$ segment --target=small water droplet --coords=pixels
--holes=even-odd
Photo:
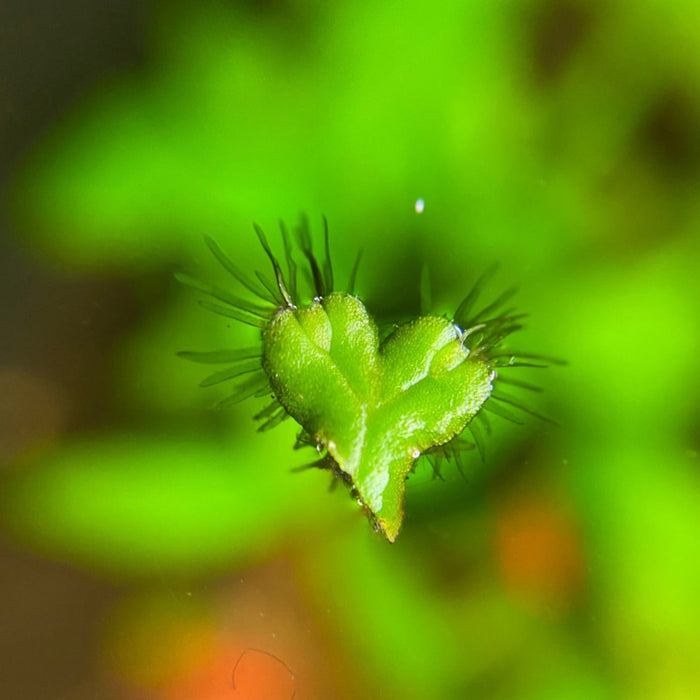
[[[423,199],[421,198],[420,198],[416,200],[414,208],[416,213],[419,214],[423,213],[425,207],[425,203]]]

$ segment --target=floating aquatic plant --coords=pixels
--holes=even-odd
[[[483,430],[489,431],[488,413],[519,423],[519,412],[535,413],[502,386],[535,391],[539,388],[510,377],[509,370],[524,366],[544,367],[546,358],[508,349],[505,342],[518,330],[525,315],[505,306],[515,292],[511,288],[483,307],[478,299],[491,269],[479,279],[449,318],[429,312],[393,328],[384,338],[362,300],[354,294],[359,254],[344,292],[337,290],[331,261],[328,228],[324,219],[324,251],[320,257],[314,252],[308,224],[304,218],[292,237],[281,224],[284,261],[277,258],[259,225],[254,228],[271,265],[273,277],[257,270],[251,274],[234,263],[211,238],[205,239],[210,251],[245,291],[245,297],[178,273],[178,279],[210,297],[199,302],[205,309],[260,329],[260,342],[257,346],[206,352],[181,352],[182,357],[201,363],[224,366],[201,381],[203,387],[231,381],[234,389],[218,404],[223,407],[254,397],[271,397],[271,401],[255,417],[262,432],[291,417],[302,427],[295,447],[312,446],[319,456],[310,466],[329,470],[346,484],[377,527],[392,543],[398,535],[403,521],[406,480],[420,458],[428,458],[438,474],[442,460],[454,460],[461,471],[462,452],[475,447],[484,455]],[[425,278],[421,283],[422,306],[428,306],[429,293]]]

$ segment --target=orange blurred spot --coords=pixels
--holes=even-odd
[[[538,610],[547,609],[559,609],[568,607],[580,590],[584,579],[584,562],[579,539],[570,517],[553,504],[528,497],[512,501],[505,505],[498,516],[497,542],[497,556],[501,575],[505,585],[511,594]]]
[[[187,674],[180,674],[171,678],[170,686],[163,696],[163,700],[191,700],[195,697],[199,700],[290,700],[294,697],[296,680],[293,672],[282,659],[261,649],[248,648],[237,654],[233,654],[233,645],[224,643],[198,668]]]
[[[245,577],[233,576],[222,581],[215,591],[198,591],[196,595],[179,598],[164,591],[136,595],[115,607],[106,630],[104,656],[111,672],[132,697],[166,700],[318,700],[355,697],[344,693],[348,683],[336,681],[326,637],[316,635],[304,600],[298,596],[286,563],[277,563],[245,571]]]
[[[286,700],[293,697],[295,692],[294,688],[295,680],[294,674],[281,659],[265,651],[254,649],[245,650],[234,668],[232,681],[236,697],[240,700]]]

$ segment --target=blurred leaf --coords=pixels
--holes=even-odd
[[[204,571],[225,566],[237,566],[267,557],[282,543],[322,531],[357,509],[344,493],[330,497],[327,493],[327,481],[317,474],[292,475],[291,436],[280,430],[275,441],[256,436],[242,444],[224,444],[180,436],[162,437],[135,436],[109,437],[68,445],[35,469],[28,468],[5,482],[2,497],[9,526],[19,536],[51,554],[118,575],[149,575]]]

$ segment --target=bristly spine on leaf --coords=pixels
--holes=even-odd
[[[306,264],[302,269],[313,297],[322,298],[333,291],[333,277],[327,221],[324,216],[324,257],[320,263],[314,253],[308,220],[302,216],[293,241],[284,223],[279,222],[287,269],[285,275],[267,240],[265,233],[258,224],[253,224],[260,243],[272,266],[274,281],[261,271],[255,271],[253,277],[233,262],[212,238],[205,237],[206,245],[225,270],[243,287],[256,298],[253,302],[219,287],[202,282],[182,273],[176,273],[175,277],[180,282],[216,300],[216,302],[205,299],[198,302],[203,308],[228,318],[263,329],[282,308],[296,308],[306,301],[301,298],[297,276],[298,268],[293,253],[295,244],[304,257]],[[253,396],[261,397],[273,393],[261,364],[263,351],[262,343],[258,347],[202,352],[181,351],[177,356],[196,362],[206,364],[229,364],[228,368],[214,373],[202,380],[200,386],[207,387],[245,375],[250,375],[235,386],[231,394],[219,402],[217,406],[223,408],[233,405]],[[260,423],[258,430],[265,431],[279,424],[289,416],[276,398],[253,418]],[[349,283],[353,287],[359,257]]]

